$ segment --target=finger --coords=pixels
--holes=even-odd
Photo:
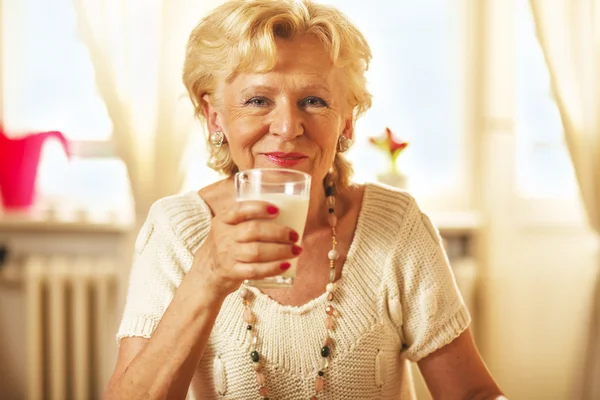
[[[226,224],[235,225],[248,220],[257,219],[271,219],[277,216],[279,212],[278,208],[274,205],[263,201],[245,200],[243,201],[239,201],[229,210],[224,213],[222,219]]]
[[[299,239],[299,234],[292,229],[272,221],[255,220],[238,223],[235,237],[237,242],[243,243],[256,242],[268,242],[286,244],[291,244],[296,243]]]
[[[234,279],[243,280],[250,280],[261,279],[281,274],[290,268],[290,263],[287,261],[272,261],[274,262],[262,263],[240,263],[236,264],[231,271]]]
[[[250,243],[240,243],[235,246],[232,256],[237,262],[248,263],[261,263],[275,261],[279,261],[294,258],[298,256],[302,252],[302,248],[296,245],[272,243],[252,242]]]

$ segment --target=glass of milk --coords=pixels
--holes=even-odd
[[[289,169],[269,168],[240,171],[236,174],[235,179],[236,196],[237,201],[254,200],[266,201],[278,207],[280,214],[273,220],[282,225],[289,227],[297,232],[302,239],[308,211],[311,180],[311,176],[305,173]],[[292,287],[296,275],[297,257],[286,261],[290,263],[291,267],[280,275],[259,280],[248,280],[244,283],[257,287],[270,288]]]

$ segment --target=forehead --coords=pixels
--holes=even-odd
[[[326,86],[331,88],[335,83],[336,72],[329,53],[317,37],[311,36],[302,36],[297,38],[276,40],[276,63],[272,70],[265,72],[243,72],[237,75],[231,82],[232,86],[240,87],[245,85],[266,84],[284,81],[290,85],[311,86]]]

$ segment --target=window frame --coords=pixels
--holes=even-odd
[[[116,152],[113,139],[114,129],[110,138],[104,140],[92,139],[69,139],[71,156],[85,159],[88,158],[111,158],[109,159],[119,158]],[[4,20],[6,17],[4,0],[0,0],[0,121],[4,121],[5,91],[4,83],[5,77],[5,52],[4,41],[5,37]]]

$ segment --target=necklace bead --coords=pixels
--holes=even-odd
[[[266,380],[264,374],[260,371],[256,371],[256,375],[257,381],[260,386],[265,386]]]
[[[324,388],[324,379],[320,376],[318,376],[315,380],[315,392],[320,393]]]
[[[328,196],[327,199],[327,206],[331,208],[333,208],[334,207],[336,202],[335,201],[335,197],[333,196]]]
[[[247,309],[244,310],[243,317],[244,322],[251,324],[255,321],[255,317],[251,310],[247,308]]]
[[[337,222],[337,218],[335,214],[329,214],[328,217],[328,222],[330,227],[332,227],[336,226]]]
[[[332,317],[328,316],[327,318],[326,316],[325,322],[326,328],[329,330],[333,330],[335,326],[335,323]]]
[[[329,274],[329,281],[331,282],[335,281],[336,276],[336,272],[334,268],[331,268]],[[329,299],[329,296],[328,297]]]
[[[335,261],[336,260],[339,258],[339,252],[335,249],[333,249],[328,252],[328,256],[329,260]]]

